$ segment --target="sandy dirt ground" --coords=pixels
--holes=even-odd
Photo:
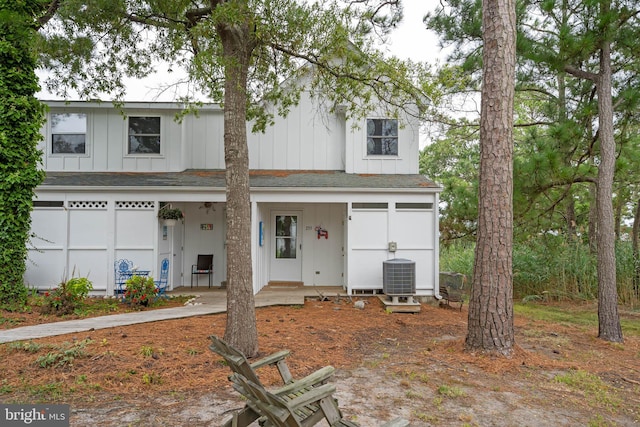
[[[515,322],[517,346],[511,359],[485,357],[464,352],[467,316],[466,307],[460,311],[425,302],[418,314],[389,313],[375,296],[355,299],[308,300],[303,306],[282,306],[257,309],[257,321],[261,354],[266,354],[285,348],[291,351],[288,363],[295,377],[301,377],[329,364],[338,369],[331,381],[336,385],[338,403],[344,415],[364,427],[377,426],[394,417],[406,417],[415,426],[640,426],[640,338],[628,336],[623,344],[606,343],[596,338],[598,327],[545,322],[517,316]],[[24,402],[70,403],[72,415],[71,426],[219,426],[244,404],[242,400],[231,388],[227,379],[230,371],[208,347],[210,334],[223,335],[226,317],[220,314],[107,329],[0,346],[0,402]],[[63,354],[81,343],[85,347],[68,362],[39,367],[46,354]],[[276,371],[262,371],[261,380],[272,387],[279,383]],[[20,323],[3,323],[4,328],[38,322],[25,313]],[[595,307],[564,304],[563,309],[595,309]],[[624,316],[640,322],[638,312],[622,312]],[[353,307],[356,299],[365,301],[363,310]]]

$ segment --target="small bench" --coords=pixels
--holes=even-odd
[[[334,384],[326,384],[311,388],[300,393],[293,399],[287,400],[266,390],[261,386],[249,380],[238,374],[234,374],[229,378],[233,383],[233,388],[246,398],[249,405],[262,415],[275,427],[311,427],[324,420],[332,427],[359,427],[359,425],[344,418],[333,395],[336,389]],[[410,425],[408,421],[401,418],[397,418],[382,425],[381,427],[406,427]],[[323,415],[318,420],[318,414]]]

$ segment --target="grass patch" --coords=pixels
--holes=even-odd
[[[201,353],[201,352],[199,349],[195,348],[188,348],[186,351],[189,356],[195,356]]]
[[[620,406],[620,400],[611,390],[609,386],[602,381],[598,376],[582,370],[571,370],[565,374],[554,376],[554,382],[565,384],[572,389],[582,392],[590,403],[609,408],[614,409]]]
[[[86,338],[85,340],[79,341],[73,344],[64,343],[54,351],[50,352],[43,356],[37,358],[36,362],[41,368],[56,367],[61,367],[69,365],[72,365],[75,359],[86,356],[85,349],[86,345],[91,343],[92,341]]]
[[[9,348],[13,350],[22,351],[29,353],[37,353],[43,346],[32,341],[25,342],[17,341],[18,342],[13,342],[9,344]]]
[[[419,411],[413,411],[411,415],[421,421],[434,424],[436,423],[438,419],[436,415],[434,415]]]
[[[588,308],[577,305],[567,306],[569,305],[558,306],[542,304],[530,304],[514,303],[514,313],[528,318],[565,325],[580,326],[594,328],[598,328],[598,320],[597,311],[593,307]],[[626,319],[621,317],[621,326],[625,335],[640,336],[640,323],[636,320]]]
[[[417,392],[412,390],[408,390],[405,394],[405,398],[406,397],[410,399],[422,399],[422,395],[421,394]]]
[[[35,403],[42,403],[47,402],[58,401],[62,399],[65,395],[64,384],[61,382],[56,382],[52,383],[38,386],[29,386],[29,394],[35,401]]]
[[[437,392],[442,396],[453,398],[462,397],[466,396],[466,393],[460,388],[456,386],[455,386],[442,385],[438,387]]]
[[[142,383],[147,385],[151,385],[155,384],[158,385],[162,383],[162,378],[160,374],[153,372],[149,372],[151,373],[144,373],[142,376]]]
[[[0,395],[4,394],[8,394],[12,393],[14,389],[11,385],[7,384],[6,380],[3,380],[2,384],[0,384]]]
[[[24,322],[24,319],[8,318],[0,315],[0,325],[8,325],[12,327]]]
[[[153,353],[154,355],[154,351],[153,347],[149,346],[145,346],[143,345],[140,350],[139,353],[144,357],[152,357]]]

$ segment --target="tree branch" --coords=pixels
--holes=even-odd
[[[380,86],[386,84],[396,85],[392,79],[388,82],[383,82],[383,75],[376,78],[369,78],[360,76],[356,74],[340,72],[334,68],[312,56],[295,52],[288,48],[271,42],[270,46],[274,49],[292,57],[302,59],[313,65],[324,70],[337,79],[344,78],[359,82],[370,88],[381,99],[385,99],[389,105],[399,108],[408,113],[406,106],[390,100],[381,93]],[[403,91],[410,96],[421,111],[424,103],[419,100],[417,95],[407,91]]]
[[[44,15],[40,16],[37,20],[36,30],[39,30],[51,20],[59,8],[60,4],[60,0],[52,0]]]
[[[573,66],[569,65],[565,65],[564,67],[564,71],[576,77],[577,77],[589,80],[595,82],[597,82],[598,78],[597,74],[585,71]]]

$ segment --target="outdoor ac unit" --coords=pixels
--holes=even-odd
[[[415,262],[407,259],[391,259],[383,262],[383,293],[390,296],[409,296],[414,295],[416,291],[415,276]]]

